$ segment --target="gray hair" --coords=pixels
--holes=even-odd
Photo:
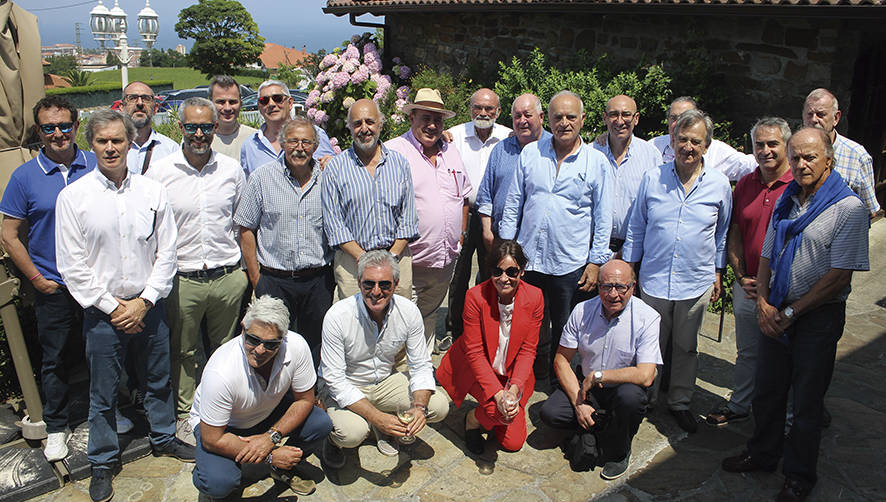
[[[765,117],[758,120],[751,129],[751,140],[753,143],[757,130],[761,127],[775,128],[779,129],[784,143],[786,144],[789,142],[791,135],[791,130],[788,123],[783,119],[779,117]]]
[[[310,128],[313,134],[313,142],[316,146],[319,142],[318,133],[312,121],[306,117],[298,115],[296,117],[286,122],[283,126],[278,134],[278,141],[282,144],[286,137],[287,132],[294,127],[301,126],[306,126]]]
[[[238,98],[240,98],[240,88],[238,82],[232,77],[228,75],[218,75],[213,77],[208,87],[210,99],[212,96],[214,87],[218,87],[223,89],[227,89],[233,86],[237,89],[238,93]]]
[[[571,96],[579,100],[580,104],[580,113],[584,115],[584,105],[583,101],[579,95],[569,90],[562,90],[558,92],[550,99],[548,107],[549,111],[551,105],[553,101],[559,97],[566,95],[567,96]]]
[[[702,111],[697,109],[691,109],[682,113],[676,121],[674,131],[676,135],[685,128],[691,127],[700,122],[704,123],[706,130],[705,138],[706,146],[707,148],[711,145],[713,138],[713,125],[712,121],[708,115]]]
[[[666,121],[670,114],[672,109],[675,104],[683,102],[690,103],[694,109],[698,109],[698,105],[695,99],[689,96],[681,96],[674,99],[670,104],[667,111],[666,116]]]
[[[275,327],[281,338],[288,332],[290,318],[288,309],[283,300],[267,295],[263,295],[251,302],[248,307],[243,319],[243,326],[247,329],[257,322]]]
[[[363,273],[367,267],[379,267],[390,266],[393,273],[393,280],[395,283],[399,281],[400,271],[398,260],[388,250],[382,249],[376,249],[364,253],[359,259],[357,265],[357,275],[358,279],[362,279]]]
[[[113,109],[100,109],[92,114],[86,124],[85,137],[88,144],[91,145],[97,129],[105,127],[109,124],[115,122],[119,122],[123,123],[126,133],[128,142],[132,142],[136,136],[137,132],[135,125],[128,116]]]
[[[806,98],[804,102],[804,109],[806,104],[811,100],[831,99],[833,103],[832,109],[832,113],[836,114],[839,109],[838,101],[835,95],[828,90],[824,88],[816,88],[809,93]]]
[[[531,96],[537,114],[541,114],[543,111],[542,105],[540,99],[535,95],[530,93],[526,93],[521,95],[516,98],[512,104],[511,111],[512,117],[515,111],[515,106],[516,102],[520,97],[524,96]]]
[[[190,97],[183,101],[179,108],[179,119],[181,123],[184,117],[184,113],[187,108],[196,107],[205,107],[211,110],[213,123],[217,122],[218,114],[216,107],[214,105],[209,99],[201,97]]]
[[[273,79],[269,79],[261,83],[259,87],[257,92],[260,94],[263,89],[272,86],[279,86],[282,90],[284,95],[291,97],[290,91],[287,85],[283,81]]]
[[[821,129],[817,127],[802,127],[794,133],[794,136],[799,133],[807,130],[812,131],[819,136],[823,145],[826,157],[832,160],[834,159],[834,149],[833,144],[828,133]]]

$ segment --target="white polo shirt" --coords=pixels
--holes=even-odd
[[[218,348],[211,356],[205,367],[200,384],[195,393],[189,421],[193,429],[202,421],[213,426],[225,426],[240,429],[247,429],[267,418],[280,402],[287,391],[302,392],[313,388],[316,378],[309,346],[300,334],[289,331],[274,360],[269,380],[266,387],[262,386],[262,379],[248,363],[242,335],[236,337]]]

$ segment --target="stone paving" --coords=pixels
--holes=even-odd
[[[610,483],[600,478],[599,471],[576,473],[571,470],[561,451],[562,435],[540,423],[538,413],[545,394],[535,393],[529,403],[529,440],[519,453],[507,453],[489,446],[480,458],[465,453],[462,433],[464,414],[473,404],[452,410],[445,421],[425,429],[416,444],[395,458],[381,456],[370,442],[359,447],[359,455],[349,454],[345,468],[325,476],[315,455],[308,459],[318,490],[304,501],[411,501],[434,502],[473,500],[495,502],[540,501],[761,500],[772,499],[784,480],[780,473],[729,474],[719,468],[721,458],[739,452],[754,428],[751,420],[720,428],[701,425],[697,434],[686,435],[662,407],[651,411],[634,440],[629,474]],[[886,500],[886,478],[880,453],[886,450],[886,391],[882,384],[886,376],[886,289],[880,281],[886,266],[886,221],[878,220],[871,229],[872,272],[855,274],[844,335],[839,345],[836,370],[826,401],[834,423],[823,432],[819,462],[819,481],[811,495],[811,501],[852,500]],[[117,501],[187,501],[198,499],[190,479],[192,466],[166,458],[147,457],[127,464],[114,481]],[[702,415],[729,395],[735,351],[732,316],[727,315],[722,343],[716,343],[719,316],[707,314],[699,349],[699,374],[692,409]],[[289,491],[265,478],[246,488],[244,501],[299,500]],[[88,500],[88,479],[71,483],[36,500],[56,502]],[[247,474],[252,478],[262,477],[261,471]]]

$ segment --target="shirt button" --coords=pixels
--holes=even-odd
[[[682,239],[678,236],[676,240],[679,241]]]
[[[679,256],[676,254],[674,254],[674,258],[677,258]]]

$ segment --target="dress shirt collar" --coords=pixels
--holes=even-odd
[[[365,165],[356,153],[354,146],[350,146],[346,151],[347,155],[355,165],[361,167],[365,167]],[[378,163],[378,167],[379,167],[386,163],[390,153],[389,149],[380,141],[378,141],[378,145],[381,150],[381,155]]]
[[[115,183],[111,180],[96,166],[92,173],[96,180],[105,188],[116,192],[129,188],[132,179],[132,175],[128,169],[125,170],[125,176],[119,188],[117,187]]]
[[[541,139],[538,140],[539,148],[543,155],[552,157],[556,164],[556,151],[554,147],[554,142],[555,138],[552,134],[547,140]],[[582,138],[579,136],[580,147],[574,153],[567,156],[563,159],[564,162],[576,159],[584,150],[585,144]]]
[[[362,291],[357,293],[354,297],[358,305],[357,309],[359,317],[363,318],[368,323],[374,326],[377,325],[375,321],[370,315],[363,299]],[[382,325],[382,329],[380,329],[378,335],[380,336],[384,328],[388,323],[389,316],[394,308],[397,295],[395,294],[392,296],[385,313]]]
[[[793,180],[793,176],[789,168],[786,172],[774,182],[772,186],[774,188],[783,184],[789,183]],[[762,176],[761,168],[758,166],[751,174],[753,180],[763,186],[767,186]]]
[[[421,155],[425,155],[423,146],[414,135],[411,128],[403,135],[412,146],[416,148]],[[436,143],[438,148],[438,154],[441,154],[447,150],[449,146],[449,143],[443,140],[442,136]]]
[[[174,155],[173,163],[178,166],[184,167],[186,170],[190,170],[199,173],[206,173],[217,166],[217,153],[213,150],[211,150],[210,158],[200,171],[191,165],[185,156],[182,148],[179,148]]]
[[[297,187],[301,188],[301,186],[297,179],[293,176],[291,171],[287,165],[284,157],[280,156],[278,159],[282,174],[292,181]],[[316,184],[320,176],[321,170],[317,168],[315,159],[311,158],[310,160],[311,166],[311,177],[305,190],[306,190]]]
[[[50,159],[45,153],[45,147],[40,149],[37,159],[39,167],[43,170],[44,174],[48,175],[57,170],[61,171],[60,166],[63,165]],[[87,167],[87,161],[85,153],[75,145],[75,155],[70,167],[66,169],[72,170],[76,167]]]
[[[131,144],[131,149],[139,150],[140,151],[145,150],[150,147],[151,144],[155,142],[160,143],[159,135],[152,127],[151,133],[145,143],[139,146],[134,139]]]
[[[632,135],[629,140],[625,150],[625,154],[623,162],[627,162],[627,161],[631,156],[631,149],[635,142],[636,137]],[[602,147],[604,152],[608,158],[614,161],[615,159],[610,146],[609,137],[607,133],[607,139]]]
[[[497,142],[495,136],[495,130],[498,123],[493,123],[493,126],[489,130],[489,134],[486,141],[482,141],[476,133],[476,128],[472,121],[467,123],[466,128],[466,138],[475,137],[483,146],[491,142]]]
[[[605,322],[611,324],[616,323],[621,317],[625,312],[632,308],[633,296],[631,296],[625,304],[622,310],[615,314],[611,319],[607,319],[605,313],[602,303],[602,299],[597,303],[597,307],[600,311],[596,314]]]

